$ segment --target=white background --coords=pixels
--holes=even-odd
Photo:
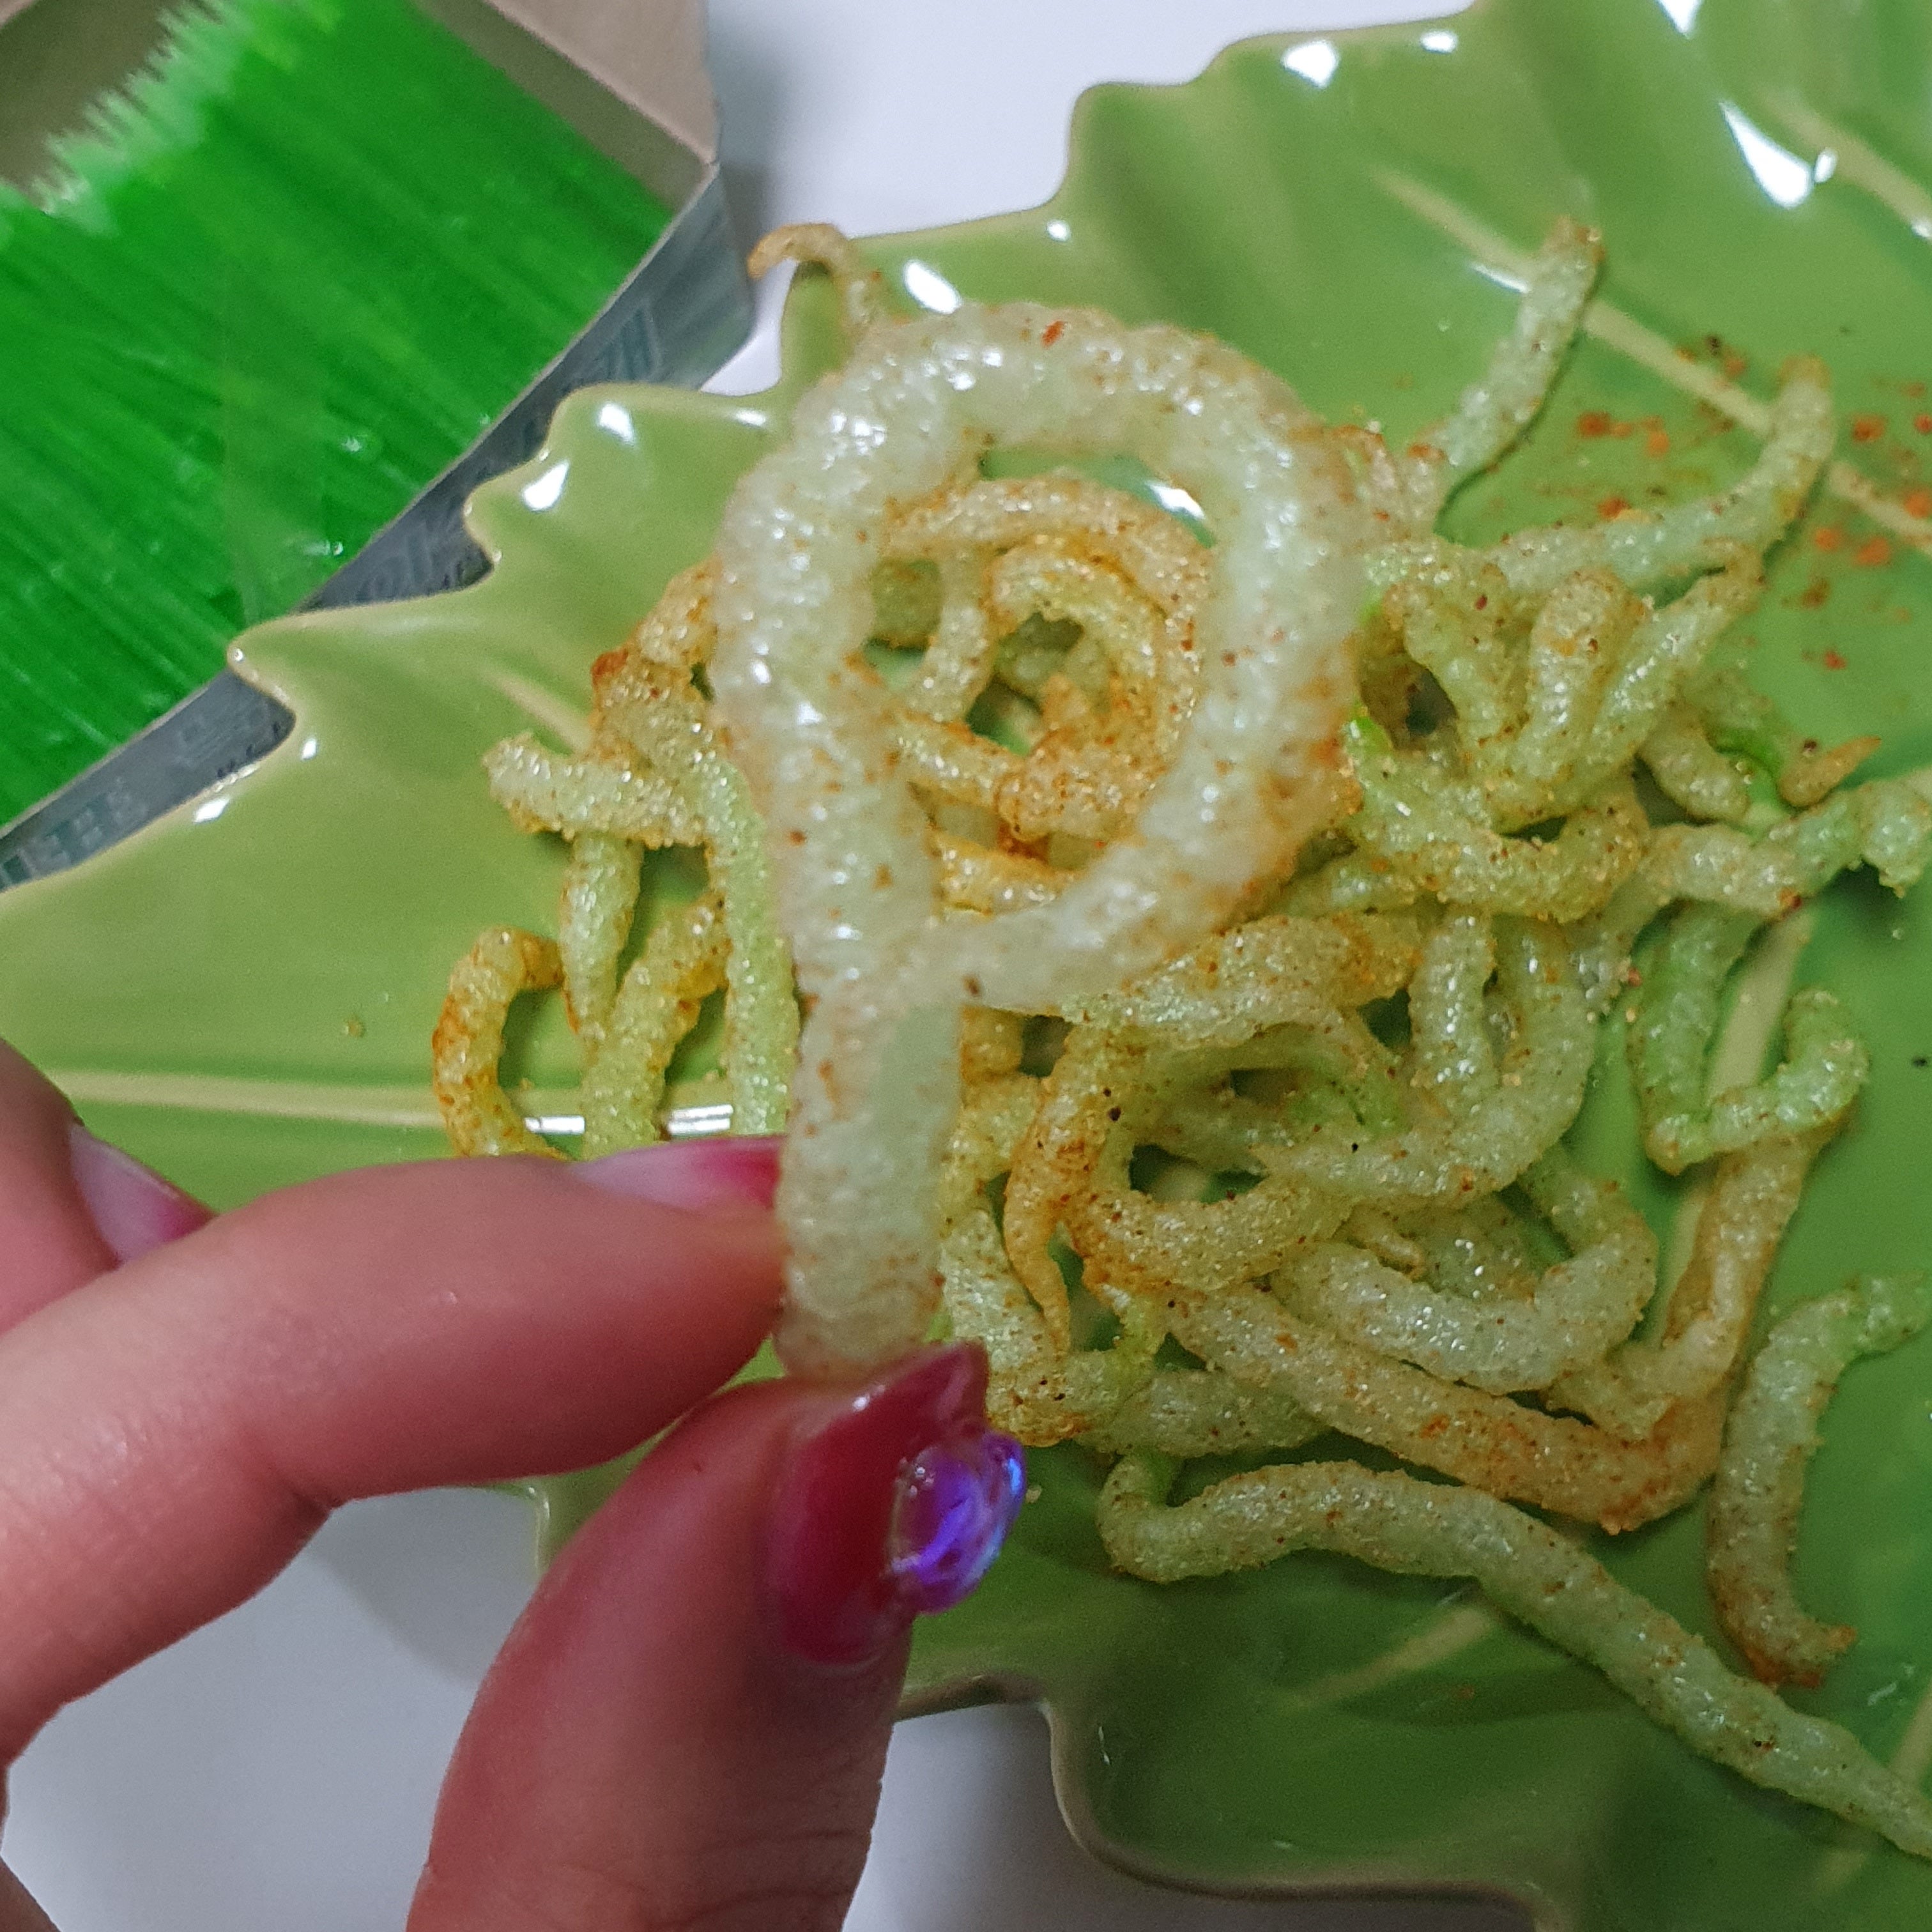
[[[446,1492],[361,1504],[344,1512],[262,1598],[61,1715],[16,1771],[6,1852],[64,1932],[382,1932],[401,1925],[442,1766],[480,1674],[530,1587],[530,1521],[524,1506],[494,1495]],[[712,0],[712,66],[723,110],[728,180],[742,231],[809,218],[865,233],[959,220],[1040,202],[1058,184],[1073,100],[1097,81],[1182,81],[1235,38],[1410,17],[1453,7],[1374,0]],[[896,1734],[874,1855],[847,1932],[1511,1932],[1525,1920],[1495,1906],[1356,1903],[1232,1904],[1152,1890],[1096,1867],[1070,1844],[1052,1807],[1043,1724],[1030,1712],[992,1709],[911,1722]],[[720,380],[734,391],[762,387],[776,370],[769,300],[756,338]]]

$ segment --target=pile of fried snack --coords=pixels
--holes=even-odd
[[[1326,1548],[1390,1570],[1474,1578],[1499,1606],[1588,1661],[1707,1756],[1932,1856],[1932,1807],[1837,1726],[1791,1708],[1772,1686],[1814,1682],[1852,1637],[1798,1606],[1789,1561],[1818,1413],[1849,1362],[1907,1339],[1932,1312],[1922,1280],[1868,1277],[1754,1327],[1760,1294],[1808,1174],[1868,1077],[1868,1052],[1828,990],[1780,994],[1774,1070],[1720,1041],[1735,980],[1783,958],[1804,902],[1851,867],[1904,891],[1932,850],[1932,801],[1918,778],[1852,782],[1877,741],[1806,741],[1746,680],[1730,633],[1831,454],[1834,430],[1823,369],[1790,366],[1757,462],[1721,494],[1468,549],[1434,533],[1449,494],[1504,454],[1534,416],[1589,300],[1596,238],[1562,224],[1540,254],[1513,332],[1449,418],[1406,449],[1315,418],[1280,381],[1210,340],[1020,304],[898,319],[850,245],[830,230],[785,230],[764,248],[831,268],[853,338],[847,362],[800,402],[789,442],[740,484],[712,556],[676,578],[628,643],[597,661],[589,746],[568,754],[518,737],[487,758],[492,790],[519,825],[568,847],[556,941],[496,928],[458,965],[436,1041],[436,1088],[459,1151],[549,1153],[498,1081],[505,1014],[518,993],[562,986],[584,1060],[584,1154],[650,1141],[667,1129],[667,1070],[708,1000],[723,1003],[717,1070],[681,1097],[730,1106],[736,1132],[791,1132],[780,1202],[794,1255],[781,1353],[797,1372],[858,1374],[945,1328],[986,1348],[993,1421],[1035,1445],[1078,1439],[1110,1460],[1099,1527],[1120,1568],[1164,1582]],[[1706,1178],[1688,1262],[1669,1280],[1646,1220],[1564,1148],[1613,1008],[1651,1161]],[[1610,1576],[1576,1526],[1620,1532],[1677,1510],[1708,1486],[1712,1598],[1753,1678]],[[1197,524],[1061,467],[993,481],[982,462],[998,447],[1140,460]],[[706,890],[637,924],[645,851],[700,850]],[[1285,1459],[1200,1486],[1188,1459],[1272,1450]]]

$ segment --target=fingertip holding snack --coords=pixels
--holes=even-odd
[[[776,1138],[732,1137],[662,1144],[654,1148],[626,1149],[574,1163],[571,1172],[585,1183],[615,1193],[694,1211],[724,1211],[734,1208],[770,1208],[776,1192],[781,1144]]]
[[[1393,1570],[1474,1579],[1500,1607],[1599,1670],[1653,1718],[1735,1772],[1932,1853],[1932,1804],[1838,1726],[1798,1712],[1618,1581],[1553,1517],[1614,1534],[1681,1508],[1716,1477],[1712,1597],[1726,1634],[1764,1678],[1813,1676],[1844,1645],[1798,1610],[1786,1575],[1809,1424],[1844,1364],[1914,1332],[1923,1298],[1888,1278],[1765,1349],[1732,1408],[1763,1288],[1811,1167],[1865,1084],[1870,1057],[1828,991],[1778,984],[1784,1060],[1715,1080],[1730,987],[1796,946],[1762,942],[1840,873],[1863,866],[1902,892],[1932,856],[1932,788],[1918,776],[1849,782],[1877,741],[1816,746],[1749,686],[1729,638],[1834,446],[1828,379],[1814,359],[1786,366],[1760,458],[1730,486],[1681,505],[1466,548],[1434,528],[1457,484],[1502,458],[1537,414],[1583,315],[1601,253],[1592,232],[1562,221],[1544,244],[1511,333],[1448,418],[1405,446],[1316,418],[1279,379],[1208,338],[1025,303],[896,318],[879,278],[835,230],[782,230],[756,258],[820,262],[838,283],[848,359],[798,403],[789,442],[740,482],[710,559],[675,580],[628,645],[598,661],[590,746],[568,758],[519,739],[486,760],[493,789],[520,825],[571,842],[556,942],[493,928],[457,970],[436,1040],[437,1089],[459,1151],[547,1150],[496,1082],[509,1001],[560,981],[584,1057],[586,1152],[662,1136],[668,1066],[705,1000],[723,988],[723,1046],[705,1096],[750,1132],[788,1131],[776,1204],[791,1251],[779,1352],[794,1373],[849,1384],[949,1330],[987,1364],[970,1420],[897,1444],[890,1514],[838,1547],[869,1612],[808,1639],[826,1658],[859,1654],[889,1618],[956,1601],[989,1563],[1024,1486],[1016,1444],[1076,1441],[1111,1461],[1096,1525],[1113,1564],[1150,1581],[1222,1574],[1315,1546]],[[1690,1264],[1670,1279],[1642,1216],[1565,1145],[1610,1014],[1621,1010],[1644,1151],[1665,1172],[1708,1171]],[[982,460],[1012,446],[1067,460],[1131,455],[1201,509],[1211,546],[1163,512],[1070,470],[995,481]],[[655,919],[628,969],[642,849],[701,847],[708,892]],[[1334,1456],[1176,1485],[1186,1459],[1298,1448],[1327,1435]],[[849,1431],[884,1456],[886,1394]]]
[[[158,1174],[75,1122],[69,1130],[70,1154],[75,1185],[98,1231],[116,1260],[124,1263],[194,1231],[210,1219],[209,1210]]]

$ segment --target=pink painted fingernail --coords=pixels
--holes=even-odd
[[[769,1208],[778,1183],[781,1137],[720,1138],[664,1142],[625,1150],[575,1165],[570,1171],[588,1184],[629,1197],[698,1212],[748,1205]]]
[[[70,1129],[70,1165],[76,1188],[103,1240],[119,1262],[126,1262],[193,1232],[213,1218],[209,1210],[122,1150],[98,1138],[76,1122]]]
[[[862,1391],[794,1450],[769,1530],[765,1575],[782,1640],[796,1654],[817,1664],[855,1666],[874,1660],[917,1614],[950,1608],[970,1594],[989,1568],[1019,1514],[1025,1487],[1024,1454],[1018,1442],[986,1424],[986,1358],[977,1345],[957,1344],[920,1351],[887,1378]]]

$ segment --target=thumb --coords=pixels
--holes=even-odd
[[[553,1568],[485,1682],[450,1768],[409,1932],[640,1932],[702,1925],[711,1932],[836,1932],[864,1864],[913,1615],[959,1600],[984,1573],[1018,1509],[1024,1477],[1018,1445],[984,1426],[985,1359],[976,1347],[928,1349],[859,1393],[785,1382],[730,1391],[696,1413],[654,1451]]]

